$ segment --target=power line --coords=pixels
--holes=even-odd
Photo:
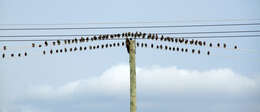
[[[187,27],[210,27],[227,26],[245,26],[260,25],[260,23],[239,23],[235,24],[202,24],[186,25],[166,25],[150,26],[117,26],[101,27],[62,27],[52,28],[54,27],[50,28],[51,27],[47,28],[38,28],[40,27],[36,28],[0,28],[0,30],[9,30],[7,31],[12,30],[76,30],[91,29],[95,30],[102,29],[134,29],[138,28],[142,29],[151,28],[170,28]]]
[[[184,37],[186,36],[182,37],[184,36],[180,37],[173,37],[176,38],[184,38],[189,39],[189,38],[193,39],[197,38],[206,39],[218,39],[233,38],[255,38],[260,37],[260,35],[226,35],[222,36],[190,36]],[[4,40],[0,40],[0,42],[12,42],[27,41],[51,41],[62,40],[60,41],[65,40],[69,40],[67,39],[16,39],[14,40],[8,39]],[[125,40],[125,38],[115,38],[113,39],[104,39],[107,40]],[[137,39],[148,39],[146,38],[134,38]]]
[[[231,18],[227,19],[229,18],[225,19],[202,19],[186,20],[178,20],[172,21],[174,20],[166,21],[130,21],[114,22],[96,22],[80,23],[56,23],[50,24],[52,23],[42,24],[0,24],[0,25],[5,26],[11,26],[28,25],[46,25],[44,26],[49,25],[81,25],[98,24],[144,24],[161,23],[175,23],[186,22],[184,23],[191,22],[233,22],[250,21],[260,21],[260,17],[259,19],[257,18],[233,18],[229,19]]]
[[[260,30],[240,30],[236,31],[217,31],[201,32],[168,32],[152,33],[153,34],[166,35],[170,35],[185,34],[213,34],[228,33],[255,33],[260,32]],[[99,34],[78,34],[80,35],[74,34],[75,35],[71,34],[67,34],[69,35],[0,35],[0,37],[67,37],[82,36],[90,36],[101,35]],[[111,35],[109,34],[102,34],[105,35]]]

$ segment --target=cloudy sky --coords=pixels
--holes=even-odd
[[[237,44],[241,50],[218,48],[197,48],[203,51],[201,55],[196,55],[189,53],[179,53],[167,51],[161,51],[154,49],[147,49],[137,48],[136,54],[137,74],[137,112],[156,112],[160,111],[167,112],[221,112],[260,112],[260,49],[258,45],[260,44],[260,38],[230,38],[228,39],[201,39],[206,41],[215,43],[219,42],[227,44],[229,48]],[[68,53],[42,56],[42,50],[51,48],[46,48],[30,49],[31,42],[1,42],[0,54],[4,53],[1,46],[6,45],[11,49],[5,53],[29,52],[29,57],[20,57],[0,59],[0,112],[69,112],[73,111],[80,112],[116,112],[129,111],[129,75],[128,54],[125,48],[115,48],[102,50]],[[78,27],[101,26],[125,26],[148,25],[178,25],[201,24],[240,23],[251,23],[260,22],[256,19],[260,18],[260,2],[256,0],[198,0],[194,1],[188,0],[162,0],[158,1],[154,0],[97,0],[93,1],[87,0],[44,0],[40,1],[32,0],[0,0],[0,28],[38,27]],[[154,32],[176,32],[209,31],[252,30],[256,30],[260,28],[259,26],[234,26],[232,27],[175,28],[146,29],[92,30],[66,30],[44,31],[0,31],[0,35],[19,35],[42,34],[86,34],[109,33],[118,33],[131,31]],[[138,21],[169,21],[162,23],[151,23],[115,24],[119,22],[135,22]],[[211,36],[222,34],[179,35],[174,36]],[[108,21],[112,24],[86,24],[89,23],[107,23]],[[205,51],[210,50],[212,55],[207,56]],[[80,45],[95,45],[96,43],[86,43]],[[182,47],[191,47],[193,46],[179,45]],[[106,40],[98,43],[109,43]],[[72,45],[68,47],[81,46],[79,45]],[[0,39],[11,39],[2,37]]]

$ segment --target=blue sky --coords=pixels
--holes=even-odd
[[[193,111],[198,112],[260,112],[260,86],[259,51],[259,38],[236,38],[234,39],[202,39],[211,42],[220,42],[227,43],[229,47],[237,45],[242,49],[239,51],[229,49],[199,48],[203,51],[208,50],[212,52],[212,56],[187,54],[164,51],[160,51],[153,49],[144,49],[138,48],[136,56],[137,70],[137,111],[142,112],[148,111],[153,112],[161,111],[168,112],[176,111],[187,112]],[[81,112],[92,111],[90,112],[111,111],[116,112],[129,111],[129,78],[128,55],[126,49],[122,48],[117,48],[102,50],[42,56],[40,51],[52,48],[27,49],[14,46],[30,46],[31,42],[13,42],[11,43],[0,43],[1,46],[6,45],[16,50],[6,51],[6,53],[14,53],[27,51],[30,56],[26,57],[1,59],[0,64],[0,112],[55,112],[60,111],[69,112],[74,111]],[[17,27],[70,27],[109,26],[163,25],[207,24],[230,23],[240,23],[259,22],[259,20],[249,21],[190,21],[194,20],[249,19],[260,18],[259,10],[260,2],[256,0],[198,0],[194,1],[188,0],[111,0],[97,0],[93,1],[85,0],[47,0],[41,1],[37,0],[0,0],[0,28]],[[233,27],[178,28],[146,29],[92,30],[72,30],[50,31],[0,31],[0,35],[37,34],[87,34],[129,32],[141,31],[144,32],[180,32],[203,31],[251,30],[258,30],[260,26],[237,26]],[[137,21],[176,21],[167,23],[133,24],[74,24],[78,23],[130,22]],[[74,23],[73,25],[2,25],[5,24],[62,24],[64,23]],[[178,36],[206,36],[206,34],[202,35],[175,35]],[[81,45],[94,45],[102,42],[82,44]],[[74,47],[79,45],[72,45],[68,47]],[[4,50],[0,49],[1,54]],[[180,45],[182,47],[188,46]]]

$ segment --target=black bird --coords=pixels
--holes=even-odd
[[[46,40],[45,42],[45,46],[48,46],[48,42]]]
[[[130,41],[127,37],[126,40],[126,45],[127,51],[129,54],[130,48]]]

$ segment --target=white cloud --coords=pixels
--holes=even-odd
[[[179,69],[175,67],[166,67],[152,66],[154,67],[143,68],[137,67],[137,89],[141,91],[138,92],[149,95],[163,94],[182,95],[193,93],[194,94],[207,94],[209,93],[214,94],[237,95],[242,94],[246,94],[258,89],[257,81],[248,77],[235,73],[229,69],[218,69],[205,71],[187,70],[183,69]],[[99,76],[94,77],[87,79],[83,79],[75,81],[70,82],[64,85],[56,87],[49,85],[41,86],[37,86],[30,88],[26,95],[34,99],[61,99],[83,94],[89,96],[97,95],[112,96],[120,96],[128,94],[129,88],[129,65],[117,65],[107,70]]]

